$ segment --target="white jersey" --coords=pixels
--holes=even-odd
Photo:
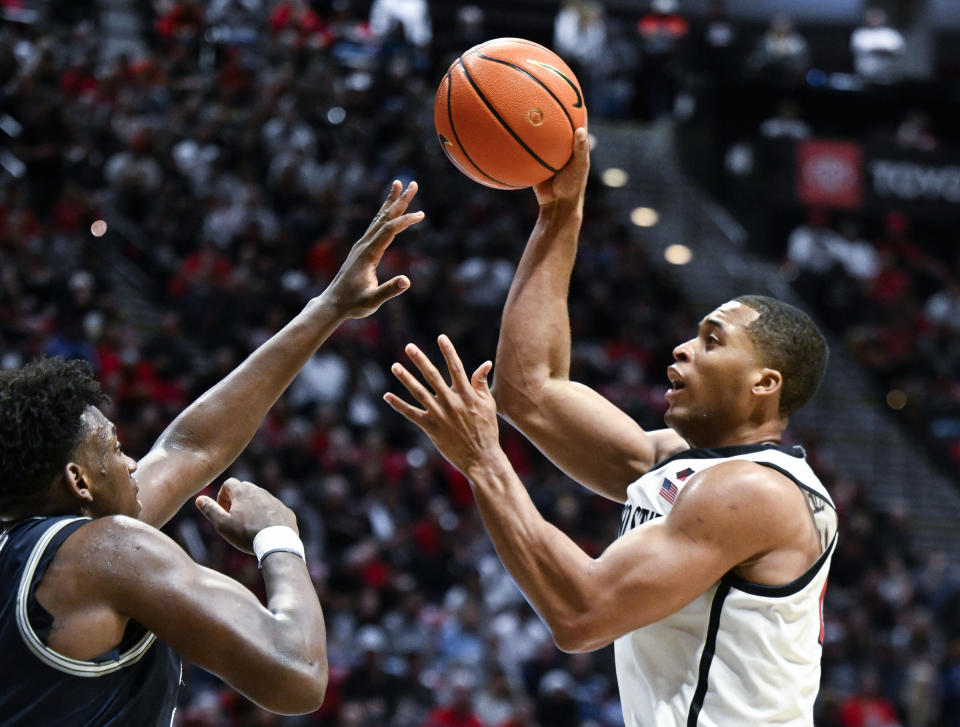
[[[694,601],[668,617],[619,637],[614,644],[619,689],[626,727],[741,727],[745,725],[813,726],[813,706],[819,687],[823,633],[822,602],[837,534],[837,513],[831,498],[806,461],[803,449],[766,444],[688,450],[665,460],[628,487],[620,534],[670,512],[679,493],[695,472],[735,458],[754,461],[784,474],[805,492],[822,547],[822,554],[804,575],[782,587],[753,584],[729,572]]]

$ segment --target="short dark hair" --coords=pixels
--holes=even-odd
[[[760,315],[746,328],[764,366],[777,370],[784,376],[780,401],[780,413],[784,416],[789,416],[804,406],[816,392],[825,370],[829,355],[828,346],[821,332],[807,314],[795,307],[776,299],[760,295],[742,295],[734,300],[755,310]]]
[[[16,504],[40,495],[49,488],[81,442],[85,431],[82,416],[87,406],[100,406],[106,398],[86,361],[58,358],[40,358],[19,369],[0,372],[0,505]]]

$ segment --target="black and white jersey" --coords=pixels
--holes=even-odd
[[[813,726],[813,706],[819,689],[823,633],[822,606],[829,566],[837,539],[837,513],[829,494],[807,463],[803,449],[764,444],[688,450],[663,461],[628,487],[620,534],[670,512],[679,493],[696,472],[733,459],[751,460],[780,472],[794,482],[807,496],[810,512],[821,541],[822,554],[807,572],[792,582],[778,586],[757,585],[729,573],[691,603],[666,618],[622,636],[615,641],[616,668],[626,727],[713,727],[777,725],[783,727]]]
[[[181,663],[177,654],[151,632],[131,621],[123,640],[114,650],[90,660],[77,660],[58,653],[46,645],[53,618],[38,602],[34,592],[61,544],[89,518],[69,517],[31,518],[18,522],[0,536],[0,685],[0,722],[5,726],[122,727],[171,726],[181,674]]]

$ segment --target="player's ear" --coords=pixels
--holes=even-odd
[[[80,504],[87,504],[93,501],[93,495],[89,487],[88,475],[84,467],[80,464],[71,460],[64,466],[64,483],[72,499],[80,502]]]
[[[752,387],[752,392],[758,396],[769,396],[777,394],[782,391],[783,378],[781,373],[775,369],[767,368],[761,368]]]

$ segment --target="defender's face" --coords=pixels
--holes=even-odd
[[[671,386],[666,395],[668,406],[664,421],[694,446],[718,446],[725,443],[724,438],[749,423],[753,401],[751,389],[763,367],[758,362],[754,346],[747,332],[747,327],[760,316],[754,309],[735,301],[730,301],[716,309],[700,322],[697,336],[677,346],[673,352],[675,363],[666,370]]]
[[[121,515],[137,517],[142,506],[137,497],[139,488],[132,476],[137,467],[137,461],[123,453],[117,434],[116,426],[97,408],[90,406],[83,415],[88,431],[79,452],[88,477],[87,486],[94,498],[89,508],[92,516]]]

